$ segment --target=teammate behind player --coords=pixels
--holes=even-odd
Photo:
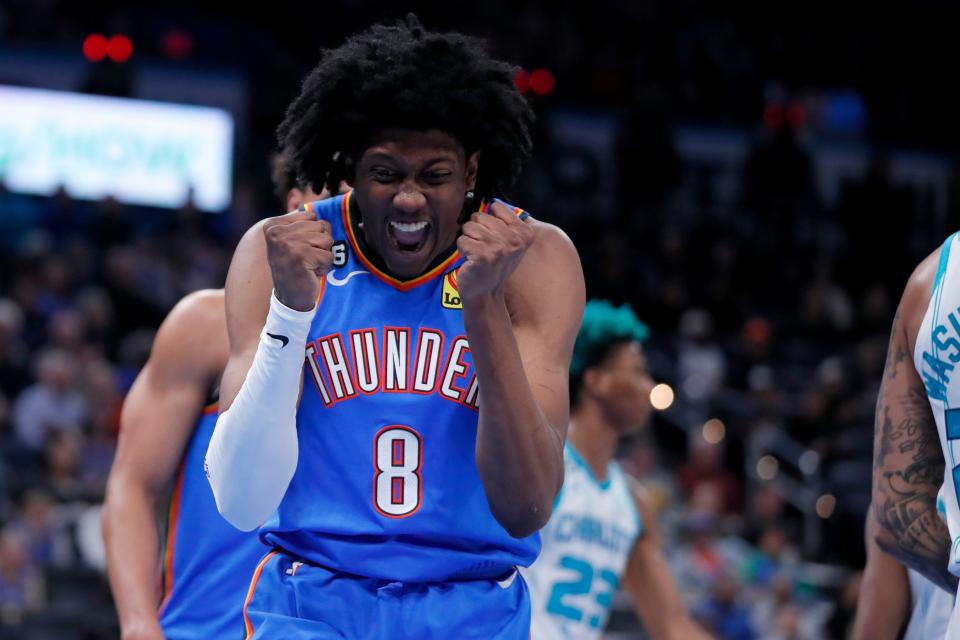
[[[955,593],[960,562],[954,541],[960,538],[960,506],[957,493],[956,440],[960,436],[960,378],[955,371],[960,355],[960,250],[956,233],[915,269],[905,288],[894,322],[876,411],[872,513],[877,525],[875,540],[881,549],[951,593]],[[947,638],[960,638],[960,620],[955,608]],[[945,460],[951,460],[951,469],[945,471]],[[945,518],[938,512],[938,496]]]
[[[216,420],[216,389],[229,354],[223,290],[207,290],[188,295],[175,306],[158,331],[148,362],[139,374],[124,403],[117,454],[109,478],[102,519],[110,582],[120,619],[122,640],[169,640],[234,637],[243,632],[242,605],[251,572],[266,550],[255,535],[237,531],[220,517],[202,469],[203,460]],[[298,187],[286,159],[278,153],[273,163],[274,184],[287,208],[297,208],[306,198],[317,199],[311,190]],[[162,497],[170,495],[164,551],[161,561],[156,512]],[[162,566],[162,586],[158,573]]]
[[[537,562],[523,573],[530,585],[533,603],[532,640],[599,639],[608,617],[613,594],[622,581],[633,607],[653,640],[694,640],[708,637],[689,617],[664,559],[655,516],[637,483],[626,476],[614,459],[619,438],[646,426],[652,409],[648,399],[652,386],[641,344],[649,332],[627,305],[617,308],[602,300],[590,300],[586,306],[571,365],[571,392],[573,399],[569,437],[565,450],[565,480],[549,523],[541,533],[543,548]]]
[[[243,529],[261,526],[261,538],[277,548],[257,567],[246,609],[248,637],[523,638],[529,635],[529,593],[513,567],[532,563],[540,544],[535,532],[547,521],[563,476],[562,450],[568,419],[568,365],[583,306],[583,278],[576,251],[561,231],[500,202],[478,213],[479,200],[501,195],[516,178],[530,150],[531,110],[513,84],[513,68],[488,56],[478,41],[459,35],[428,32],[413,18],[397,26],[377,26],[326,52],[289,109],[280,133],[301,174],[320,186],[347,178],[355,190],[253,228],[238,246],[226,284],[231,354],[220,393],[224,408],[206,458],[220,513]]]

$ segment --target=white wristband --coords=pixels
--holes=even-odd
[[[291,309],[280,302],[274,294],[271,298],[269,311],[255,356],[241,388],[229,409],[220,415],[206,455],[206,470],[219,511],[236,528],[247,531],[256,528],[272,514],[280,504],[296,468],[298,455],[296,416],[306,341],[316,308],[304,312]]]

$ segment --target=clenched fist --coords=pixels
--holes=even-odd
[[[276,295],[280,302],[293,310],[308,311],[314,308],[319,293],[321,280],[331,267],[333,259],[331,229],[328,221],[317,221],[315,212],[297,211],[268,220],[263,226],[267,247],[267,258],[271,271]]]
[[[504,204],[498,201],[491,204],[486,213],[475,212],[462,228],[462,234],[457,241],[459,250],[466,260],[459,270],[457,281],[460,295],[466,304],[473,298],[492,293],[501,294],[509,277],[520,263],[526,251],[534,242],[535,232],[532,226],[521,220]]]

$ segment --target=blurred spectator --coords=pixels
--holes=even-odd
[[[712,341],[713,326],[711,316],[703,309],[690,309],[683,314],[679,323],[680,341],[678,347],[678,355],[677,368],[686,397],[693,402],[702,402],[715,396],[721,389],[725,381],[726,369],[726,358],[721,348]]]
[[[708,487],[715,493],[719,512],[723,514],[734,514],[739,512],[741,507],[740,487],[736,477],[724,466],[724,445],[710,443],[698,437],[690,437],[689,442],[690,459],[679,469],[678,476],[680,485],[685,495],[692,500],[697,493],[703,493],[704,487]]]
[[[813,279],[803,296],[802,309],[803,321],[811,334],[823,338],[835,335],[844,335],[854,324],[854,311],[852,303],[846,292],[834,281],[831,266],[826,260],[820,260],[816,266]]]
[[[22,340],[22,332],[24,321],[24,315],[20,307],[10,299],[0,297],[0,390],[5,392],[11,397],[15,397],[20,390],[27,385],[29,380],[28,367],[28,352],[26,344]]]
[[[10,523],[9,529],[21,536],[28,561],[34,566],[39,568],[68,566],[73,559],[74,555],[68,527],[69,520],[64,509],[55,503],[50,493],[40,489],[31,489],[23,496],[20,515]]]
[[[18,624],[28,612],[39,611],[43,603],[43,589],[41,576],[35,565],[30,563],[23,536],[9,529],[2,529],[0,533],[0,626]]]
[[[46,454],[47,477],[46,484],[58,502],[67,503],[89,499],[93,497],[87,487],[80,478],[80,459],[83,442],[82,436],[72,432],[60,431],[55,433],[49,438]]]
[[[723,576],[716,583],[712,596],[695,611],[696,617],[717,634],[718,638],[722,640],[753,640],[757,637],[750,623],[749,608],[739,600],[739,585],[731,576]]]
[[[19,442],[30,450],[38,452],[42,450],[51,432],[58,430],[80,432],[87,418],[87,403],[77,387],[77,366],[72,356],[62,349],[48,349],[39,355],[37,367],[38,382],[21,393],[14,406],[14,428]]]

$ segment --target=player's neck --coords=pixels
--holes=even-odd
[[[610,424],[604,412],[598,403],[588,399],[580,402],[573,408],[568,439],[575,450],[590,467],[598,481],[603,482],[607,480],[609,463],[613,460],[619,438],[619,432]]]

